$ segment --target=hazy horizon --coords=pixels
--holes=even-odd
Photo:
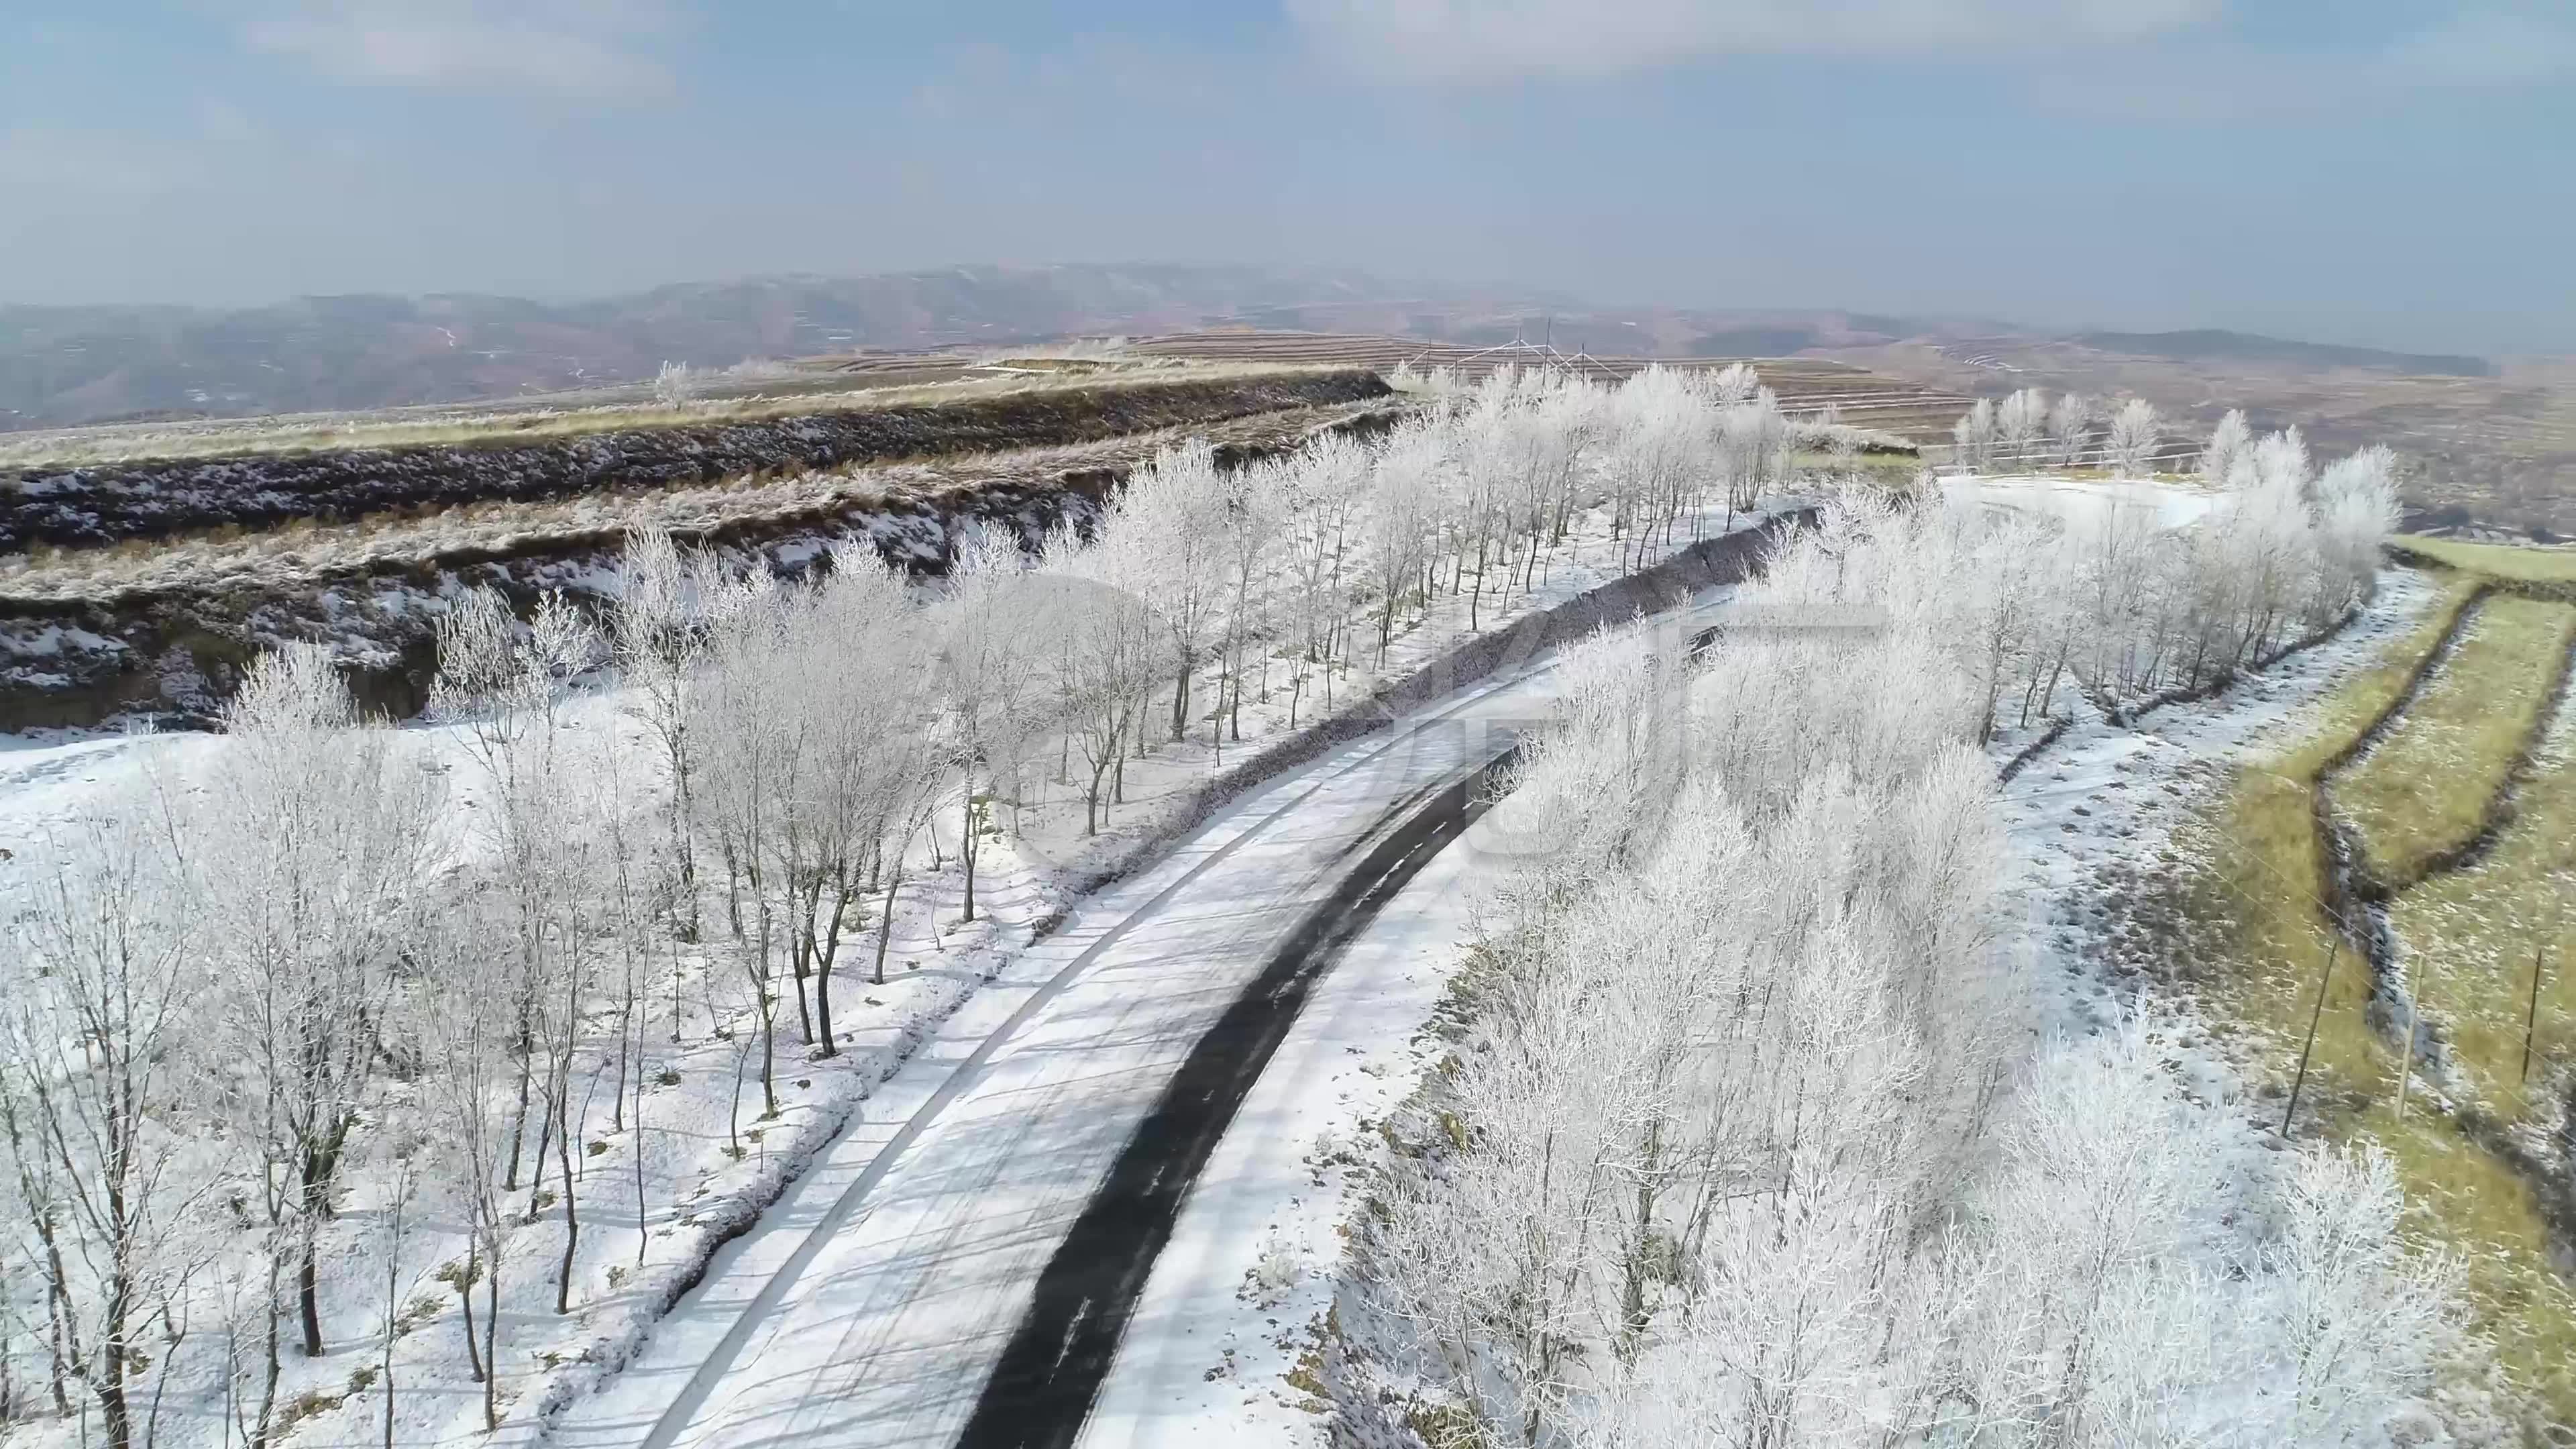
[[[2576,352],[2576,292],[2563,277],[2563,241],[2576,210],[2545,139],[2576,132],[2576,20],[2530,0],[2472,5],[2435,17],[2383,0],[2289,18],[2221,0],[1528,1],[1475,14],[1444,0],[1282,0],[1227,9],[1127,0],[1076,17],[1012,0],[914,14],[843,0],[742,12],[673,0],[163,2],[109,22],[66,0],[31,0],[0,29],[0,303],[256,306],[308,295],[476,293],[558,302],[780,274],[844,277],[979,264],[1117,263],[1143,257],[1350,270],[1449,287],[1619,306],[1999,317],[2046,330],[2218,328],[2403,350],[2503,355]]]

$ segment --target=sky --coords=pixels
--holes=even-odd
[[[9,0],[0,10],[0,302],[250,305],[308,293],[477,291],[560,299],[777,272],[856,274],[972,262],[1193,261],[1332,265],[1464,285],[1539,288],[1606,304],[1991,315],[2049,327],[2229,327],[2334,342],[2482,353],[2576,353],[2576,2],[2557,0],[946,0]]]

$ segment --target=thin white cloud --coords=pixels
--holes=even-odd
[[[2144,54],[2073,73],[2046,73],[2033,79],[2039,99],[2059,109],[2124,118],[2217,121],[2345,117],[2464,94],[2499,96],[2576,79],[2576,17],[2556,18],[2528,9],[2489,9],[2462,11],[2366,45],[2316,51],[2256,51],[2240,47],[2209,47],[2194,55]]]
[[[2554,20],[2530,13],[2494,11],[2453,13],[2426,29],[2398,39],[2379,59],[2379,67],[2394,79],[2416,83],[2455,86],[2518,86],[2576,74],[2576,17],[2559,10]]]
[[[2015,50],[2138,40],[2184,31],[2219,17],[2227,0],[1285,0],[1287,13],[1329,47],[1367,68],[1472,80],[1555,74],[1596,77],[1733,54],[1892,54],[2001,48]]]
[[[172,165],[170,150],[143,139],[103,132],[48,126],[19,126],[0,131],[0,186],[7,186],[32,211],[37,197],[131,198],[155,195],[176,186],[188,173]]]
[[[293,11],[250,20],[242,37],[255,50],[297,58],[330,77],[353,82],[444,89],[520,92],[590,100],[638,98],[667,94],[674,78],[652,46],[670,27],[661,6],[647,0],[308,0]]]

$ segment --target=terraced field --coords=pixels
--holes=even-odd
[[[490,584],[527,603],[545,589],[593,589],[630,528],[652,523],[750,564],[793,574],[845,536],[867,537],[893,563],[935,571],[961,525],[1007,526],[1031,538],[1064,519],[1082,520],[1116,481],[1157,450],[1202,437],[1228,457],[1262,456],[1330,428],[1370,429],[1412,407],[1369,372],[1272,371],[1258,377],[1069,387],[841,414],[784,425],[744,423],[461,448],[413,447],[134,462],[63,476],[0,497],[0,527],[33,534],[57,521],[74,541],[0,554],[0,729],[93,725],[125,715],[202,718],[251,654],[287,638],[330,639],[349,661],[368,707],[406,716],[421,707],[431,632],[447,598],[463,585]]]
[[[2383,738],[2336,783],[2335,798],[2359,835],[2363,865],[2372,879],[2397,889],[2419,880],[2475,844],[2488,822],[2488,812],[2553,708],[2576,622],[2576,606],[2497,594],[2480,601],[2470,626]]]
[[[2566,683],[2576,656],[2576,556],[2407,541],[2404,550],[2444,580],[2438,604],[2407,638],[2329,698],[2307,739],[2242,774],[2216,814],[2177,838],[2205,867],[2183,870],[2176,905],[2178,974],[2208,995],[2274,1093],[2297,1087],[2295,1133],[2378,1140],[2399,1163],[2421,1232],[2455,1252],[2475,1325],[2497,1344],[2497,1371],[2529,1445],[2576,1444],[2576,1163],[2576,812],[2576,711]]]
[[[1653,364],[1671,367],[1723,367],[1736,360],[1750,361],[1794,417],[1812,417],[1830,404],[1844,423],[1888,432],[1918,443],[1947,441],[1953,424],[1973,400],[1962,394],[1880,375],[1846,364],[1815,359],[1664,359],[1567,354],[1534,343],[1476,349],[1383,335],[1240,330],[1215,330],[1138,339],[1127,350],[1140,356],[1269,363],[1350,366],[1389,370],[1406,363],[1421,371],[1441,366],[1473,379],[1506,365],[1561,367],[1613,382]]]

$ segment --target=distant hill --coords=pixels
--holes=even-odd
[[[2223,330],[2205,329],[2154,333],[2092,332],[2075,335],[2071,341],[2105,352],[2168,358],[2183,361],[2281,363],[2303,368],[2352,368],[2375,369],[2417,376],[2494,377],[2495,366],[2483,358],[2455,355],[2402,353],[2368,348],[2303,342]]]
[[[1348,271],[1136,264],[1132,266],[967,267],[856,278],[796,276],[686,285],[562,305],[485,295],[316,297],[232,311],[155,306],[0,307],[0,429],[500,399],[647,378],[666,360],[721,366],[747,358],[1023,342],[1083,333],[1180,330],[1254,315],[1297,316],[1307,308],[1400,302],[1419,293]]]
[[[1161,334],[1219,326],[1403,335],[1475,347],[1543,338],[1568,351],[1648,357],[1773,356],[1955,333],[1968,324],[1818,310],[1700,310],[1650,306],[1604,308],[1559,295],[1391,280],[1348,269],[1139,263],[961,267],[857,277],[783,276],[668,286],[638,293],[560,304],[478,294],[316,296],[234,311],[157,306],[0,306],[0,431],[97,423],[463,403],[578,390],[648,379],[664,360],[722,367],[745,359],[1018,344],[1076,335]]]

